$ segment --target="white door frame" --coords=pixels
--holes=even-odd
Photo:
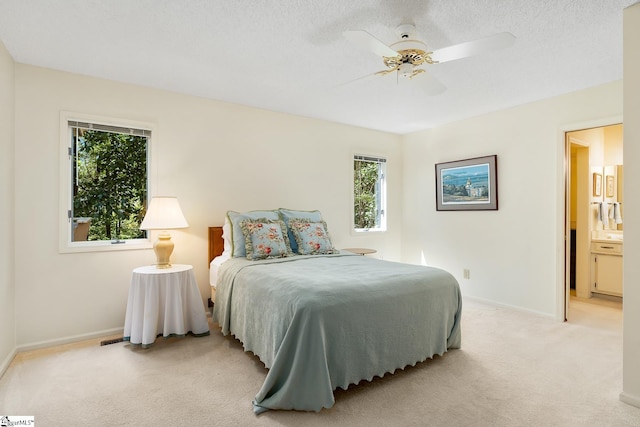
[[[608,126],[623,123],[622,115],[583,122],[569,124],[559,127],[557,153],[558,157],[557,168],[557,226],[556,297],[556,319],[562,321],[566,319],[565,315],[568,309],[569,293],[567,282],[569,273],[567,258],[570,253],[570,218],[568,214],[567,203],[569,204],[567,187],[570,183],[567,175],[570,171],[568,164],[570,160],[570,146],[566,139],[566,133],[592,128]]]

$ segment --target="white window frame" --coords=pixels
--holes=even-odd
[[[372,233],[387,232],[387,159],[383,156],[373,155],[353,154],[351,166],[352,176],[351,205],[351,230],[353,234],[360,235],[367,233]],[[355,182],[353,176],[353,168],[355,160],[368,161],[378,163],[382,166],[379,172],[379,177],[378,181],[380,187],[376,193],[377,197],[379,198],[380,216],[379,226],[372,228],[356,228],[355,223],[355,211],[354,207],[355,201]]]
[[[71,241],[73,222],[69,215],[73,202],[73,180],[71,163],[72,159],[69,154],[70,140],[69,122],[73,121],[125,128],[146,130],[151,132],[147,145],[147,197],[151,196],[151,157],[152,139],[156,134],[154,124],[150,123],[70,112],[62,111],[60,115],[60,156],[59,161],[60,171],[59,226],[59,253],[97,252],[148,249],[153,247],[153,243],[150,238],[131,239],[114,242],[110,241]]]

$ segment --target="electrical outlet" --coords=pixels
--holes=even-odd
[[[466,279],[470,279],[470,270],[468,269],[464,269],[463,272],[463,278]]]

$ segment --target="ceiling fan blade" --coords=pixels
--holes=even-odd
[[[424,72],[414,76],[411,80],[421,88],[427,95],[432,96],[438,95],[446,91],[447,87],[438,79],[430,73]]]
[[[383,57],[393,57],[398,56],[397,52],[386,45],[369,33],[363,30],[349,30],[342,33],[350,42],[359,47],[372,52]]]
[[[511,46],[515,40],[515,36],[507,31],[490,36],[472,41],[459,44],[436,50],[431,54],[431,58],[439,63],[451,61],[490,52]]]
[[[344,86],[354,84],[358,84],[372,80],[379,79],[382,75],[381,73],[385,72],[387,70],[382,70],[384,71],[381,71],[370,74],[351,80],[339,84],[333,87],[336,88],[342,87]]]

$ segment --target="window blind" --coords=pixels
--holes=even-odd
[[[373,157],[369,156],[359,155],[354,155],[354,160],[366,161],[380,163],[386,163],[386,159],[384,158]]]
[[[150,137],[152,131],[143,129],[130,128],[108,125],[74,121],[68,121],[68,126],[76,128],[81,129],[101,131],[114,133],[118,133],[137,136]]]

